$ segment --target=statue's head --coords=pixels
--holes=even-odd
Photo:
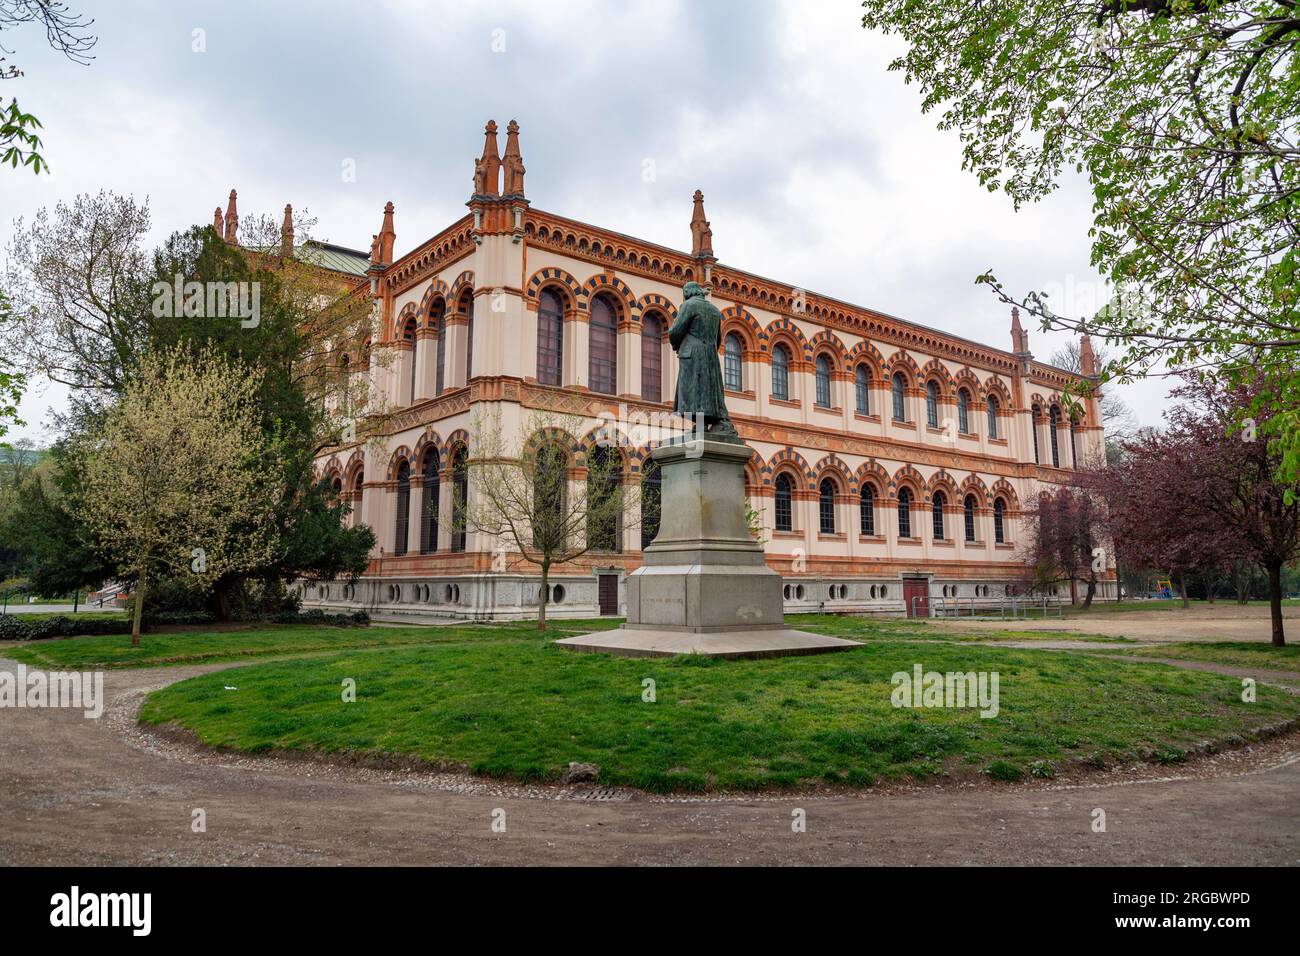
[[[706,294],[704,288],[694,281],[689,281],[683,287],[684,298],[688,299],[699,296],[703,296]]]

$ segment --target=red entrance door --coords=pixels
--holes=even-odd
[[[600,614],[604,616],[612,616],[617,615],[619,610],[618,601],[618,574],[600,574],[598,578],[598,597]]]
[[[907,617],[930,617],[929,606],[928,579],[920,578],[904,578],[903,583],[903,591],[906,608]]]

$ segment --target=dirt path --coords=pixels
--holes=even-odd
[[[1238,606],[1230,603],[1209,608],[1200,605],[1187,610],[1175,607],[1146,611],[1097,611],[1079,616],[1038,620],[997,620],[941,619],[929,623],[956,629],[981,631],[1000,630],[1071,633],[1121,637],[1143,642],[1258,641],[1266,643],[1272,638],[1268,606],[1258,605]],[[1288,634],[1300,635],[1300,608],[1288,606],[1282,609]]]
[[[133,718],[146,691],[229,664],[200,667],[110,671],[105,675],[109,707],[101,721],[85,720],[77,710],[0,710],[0,864],[676,864],[923,863],[1283,865],[1300,864],[1300,739],[1294,734],[1190,764],[1163,779],[1134,779],[1157,771],[1124,769],[1105,775],[1102,785],[929,788],[900,793],[746,798],[593,800],[551,788],[520,788],[447,775],[410,774],[206,753],[164,742],[137,729]],[[807,832],[792,833],[792,811],[806,811]],[[206,811],[206,833],[191,832],[194,809]],[[1106,833],[1091,830],[1096,808],[1106,810]],[[492,831],[493,813],[504,810],[506,833]]]

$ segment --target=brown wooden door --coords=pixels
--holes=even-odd
[[[906,616],[911,617],[929,617],[928,588],[928,579],[903,579],[903,591],[906,608]]]
[[[598,589],[599,611],[602,616],[615,616],[619,613],[618,590],[618,574],[600,574],[598,578]]]

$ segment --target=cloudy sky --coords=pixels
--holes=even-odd
[[[920,113],[919,92],[886,66],[901,49],[896,40],[865,32],[853,0],[631,1],[624,0],[309,2],[68,0],[92,18],[99,38],[91,65],[78,66],[51,52],[36,26],[11,30],[0,41],[27,75],[0,88],[42,119],[50,176],[0,170],[0,240],[7,244],[13,218],[100,187],[150,199],[156,239],[196,222],[205,223],[236,187],[241,215],[278,212],[287,201],[317,217],[314,236],[366,251],[387,200],[395,202],[398,256],[463,214],[486,119],[519,120],[529,199],[534,206],[679,249],[688,249],[692,191],[702,189],[721,262],[1003,348],[1009,346],[1009,312],[973,279],[991,267],[1010,290],[1053,289],[1066,293],[1061,310],[1073,316],[1095,306],[1100,284],[1089,263],[1090,196],[1082,180],[1066,182],[1049,200],[1019,212],[961,170],[959,141]],[[21,406],[29,425],[9,437],[48,438],[44,413],[64,400],[58,388],[37,386]],[[1120,389],[1144,424],[1158,424],[1166,386],[1156,380]],[[1043,360],[1065,339],[1033,330],[1030,345]]]

